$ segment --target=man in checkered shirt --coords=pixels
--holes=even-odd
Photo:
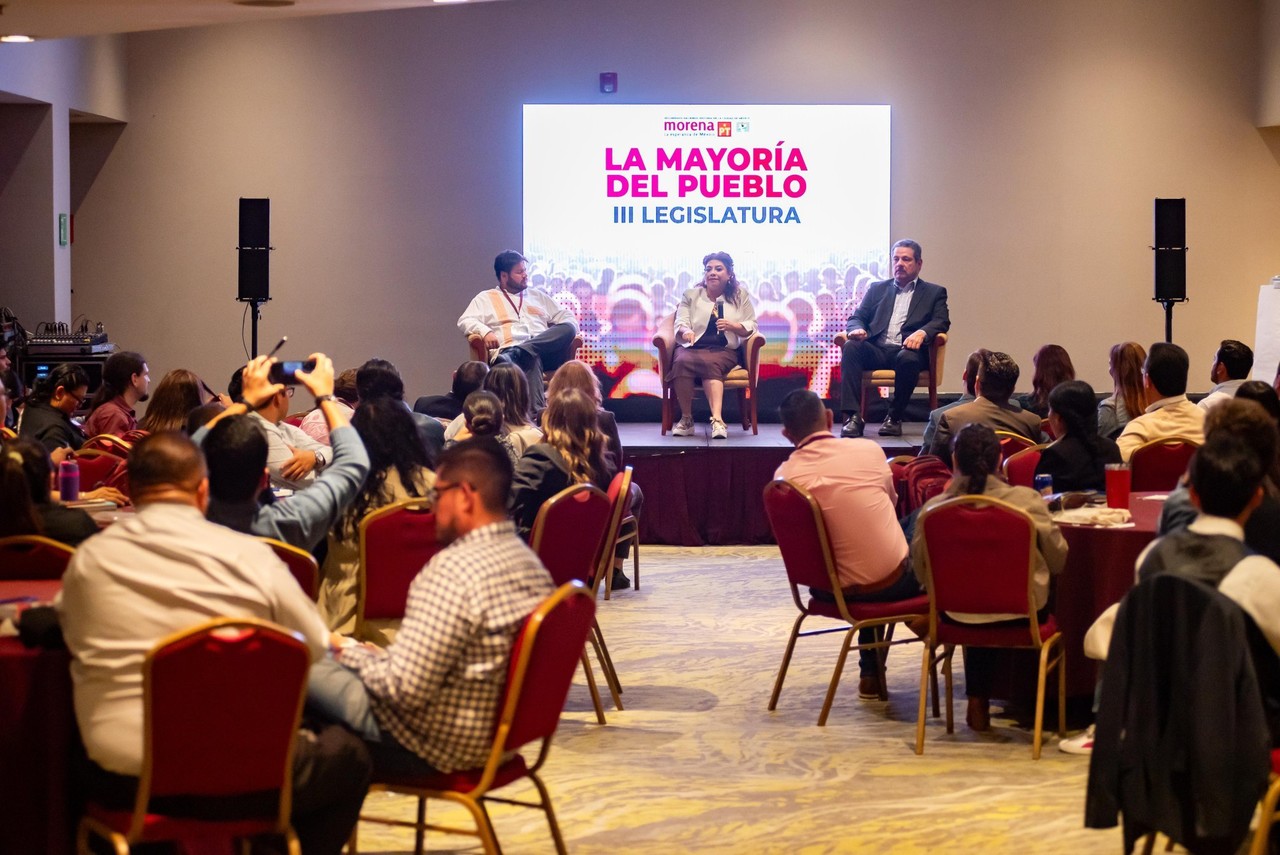
[[[312,708],[319,702],[327,715],[346,721],[369,742],[375,769],[382,774],[419,775],[478,767],[487,759],[497,710],[505,684],[511,646],[524,620],[555,588],[542,563],[518,536],[505,510],[513,471],[507,453],[491,438],[463,441],[440,455],[434,497],[438,538],[445,546],[416,577],[410,588],[405,617],[393,643],[386,650],[333,636],[334,656],[344,668],[333,667],[321,685],[313,678],[309,695]]]

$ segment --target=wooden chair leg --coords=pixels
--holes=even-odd
[[[1154,849],[1156,834],[1157,833],[1153,832],[1144,837],[1144,842],[1143,855],[1151,855]]]
[[[1060,740],[1066,737],[1065,725],[1066,695],[1065,650],[1060,648],[1057,662],[1058,676],[1058,735]]]
[[[952,668],[954,653],[954,645],[945,645],[944,650],[943,667],[946,715],[945,721],[946,727],[946,733],[950,734],[954,733],[953,679]]]
[[[548,790],[538,775],[531,772],[528,777],[539,791],[542,809],[546,815],[558,855],[567,855],[567,849],[553,808]]]
[[[623,690],[602,632],[597,621],[593,619],[592,635],[597,643],[602,668],[606,670],[606,676],[611,682],[618,695],[622,694]]]
[[[607,662],[597,641],[594,637],[588,637],[596,652],[597,658],[605,675],[616,709],[622,712],[623,708],[620,696],[619,688],[616,681],[616,676],[610,674],[612,666]]]
[[[925,719],[927,695],[931,673],[933,674],[934,688],[934,699],[935,711],[937,706],[936,687],[936,672],[932,669],[933,647],[930,640],[926,639],[922,656],[922,660],[916,736],[915,754],[919,755],[923,754],[925,732]]]
[[[598,724],[603,725],[607,723],[600,696],[589,661],[585,646],[584,645],[581,661],[585,677],[596,714]]]
[[[1280,800],[1280,777],[1273,776],[1271,783],[1262,801],[1259,812],[1259,819],[1249,851],[1249,855],[1266,855],[1269,849],[1269,839],[1277,804]]]
[[[1040,759],[1043,734],[1042,728],[1048,660],[1054,640],[1047,644],[1042,644],[1040,651],[1040,658],[1037,681],[1036,707],[1035,712],[1032,753],[1035,760]]]
[[[742,424],[744,431],[751,428],[752,424],[752,415],[748,407],[747,389],[738,389],[739,408]]]
[[[855,626],[851,626],[849,631],[845,633],[844,639],[834,672],[831,679],[818,722],[818,726],[824,726],[834,699],[847,657],[853,641],[854,635],[857,630]]]
[[[423,855],[426,817],[426,798],[420,795],[418,798],[416,828],[415,829],[415,855]]]
[[[640,543],[638,535],[638,517],[636,524],[637,528],[636,533],[632,540],[632,546],[634,589],[640,591],[640,568],[639,549]]]
[[[775,710],[799,633],[801,625],[807,615],[802,612],[793,624],[793,628],[787,643],[782,661],[767,708],[770,712]]]

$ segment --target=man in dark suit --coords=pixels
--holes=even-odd
[[[892,258],[893,278],[872,284],[860,306],[847,321],[848,340],[843,347],[841,366],[841,409],[846,416],[841,433],[842,438],[863,436],[864,422],[860,412],[861,378],[864,371],[891,368],[895,371],[894,393],[890,409],[878,433],[883,436],[901,436],[903,415],[920,374],[928,365],[929,344],[937,334],[946,332],[950,326],[946,289],[918,278],[922,263],[922,252],[919,244],[911,240],[900,240],[894,244]]]

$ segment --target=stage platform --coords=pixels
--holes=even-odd
[[[663,436],[658,423],[622,423],[618,425],[627,464],[633,467],[633,477],[646,496],[640,522],[641,543],[690,546],[768,544],[774,542],[763,510],[762,493],[778,466],[791,453],[792,445],[782,436],[780,423],[761,424],[758,436],[742,429],[740,424],[730,424],[727,440],[711,440],[707,422],[699,422],[694,437]],[[923,422],[904,423],[904,436],[891,438],[876,436],[877,424],[868,424],[866,435],[884,450],[887,457],[918,454]]]

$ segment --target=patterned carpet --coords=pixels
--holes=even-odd
[[[980,735],[965,728],[962,686],[957,687],[958,730],[948,737],[941,719],[930,719],[923,758],[912,753],[921,650],[916,644],[895,649],[890,658],[888,703],[858,700],[856,658],[852,656],[826,728],[815,725],[840,642],[840,633],[799,640],[776,713],[765,709],[795,611],[776,547],[642,548],[642,590],[618,592],[610,602],[600,601],[599,618],[624,687],[625,712],[614,712],[602,683],[609,725],[598,726],[579,671],[544,776],[571,853],[833,853],[837,852],[918,853],[1116,853],[1121,847],[1119,830],[1093,831],[1081,827],[1088,759],[1060,753],[1049,736],[1041,761],[1031,760],[1031,734],[993,710],[993,731]],[[510,853],[555,851],[541,813],[498,805],[491,808],[500,844]],[[359,831],[362,853],[412,852],[413,831],[363,823]],[[374,793],[365,809],[411,819],[414,800]],[[478,852],[481,848],[469,838],[434,834],[426,838],[429,852]],[[466,813],[432,802],[434,819],[469,824]],[[533,788],[520,783],[509,788],[515,796]]]

